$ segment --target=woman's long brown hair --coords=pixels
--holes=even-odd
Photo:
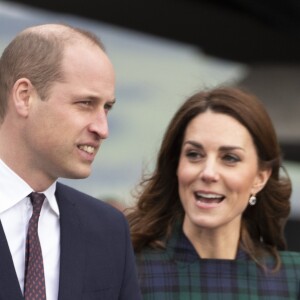
[[[275,131],[271,120],[262,103],[253,95],[236,88],[225,87],[205,92],[198,92],[185,101],[173,117],[164,135],[153,174],[144,177],[139,186],[137,206],[128,215],[133,245],[136,252],[140,251],[145,247],[159,248],[165,246],[165,242],[169,237],[175,223],[183,220],[184,212],[179,198],[177,177],[176,173],[183,139],[186,128],[191,120],[198,115],[208,110],[229,115],[246,127],[251,135],[258,154],[259,167],[272,169],[272,173],[266,185],[257,195],[257,204],[253,206],[248,206],[244,212],[242,219],[240,242],[241,246],[260,266],[264,267],[263,259],[266,254],[271,255],[275,262],[273,270],[277,270],[281,263],[278,251],[285,249],[286,245],[283,232],[285,223],[290,211],[291,183],[289,177],[281,173],[281,152]]]

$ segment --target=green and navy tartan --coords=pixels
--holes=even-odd
[[[200,259],[192,245],[180,229],[175,232],[169,241],[166,250],[159,250],[147,249],[136,255],[137,268],[142,295],[144,300],[256,300],[267,300],[300,299],[300,253],[292,252],[280,252],[282,263],[281,269],[276,273],[266,272],[256,265],[254,261],[243,251],[239,250],[235,260],[212,259]]]

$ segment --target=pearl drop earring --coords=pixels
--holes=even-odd
[[[256,204],[257,200],[257,199],[253,194],[249,199],[249,205],[254,206]]]

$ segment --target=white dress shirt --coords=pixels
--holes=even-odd
[[[0,159],[0,218],[6,237],[13,260],[14,265],[22,293],[24,288],[25,252],[26,237],[29,220],[32,214],[32,205],[28,196],[33,190],[26,182],[15,173]],[[43,192],[46,197],[43,204],[39,220],[38,230],[43,256],[47,300],[57,300],[58,298],[60,254],[60,235],[59,210],[55,196],[56,182],[54,182],[48,189]]]

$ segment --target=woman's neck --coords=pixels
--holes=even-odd
[[[183,231],[194,247],[199,256],[204,259],[235,259],[237,253],[240,235],[240,231],[239,228],[235,228],[235,230],[230,230],[230,231],[226,228],[211,229],[194,227],[193,229],[187,228],[183,224]]]

